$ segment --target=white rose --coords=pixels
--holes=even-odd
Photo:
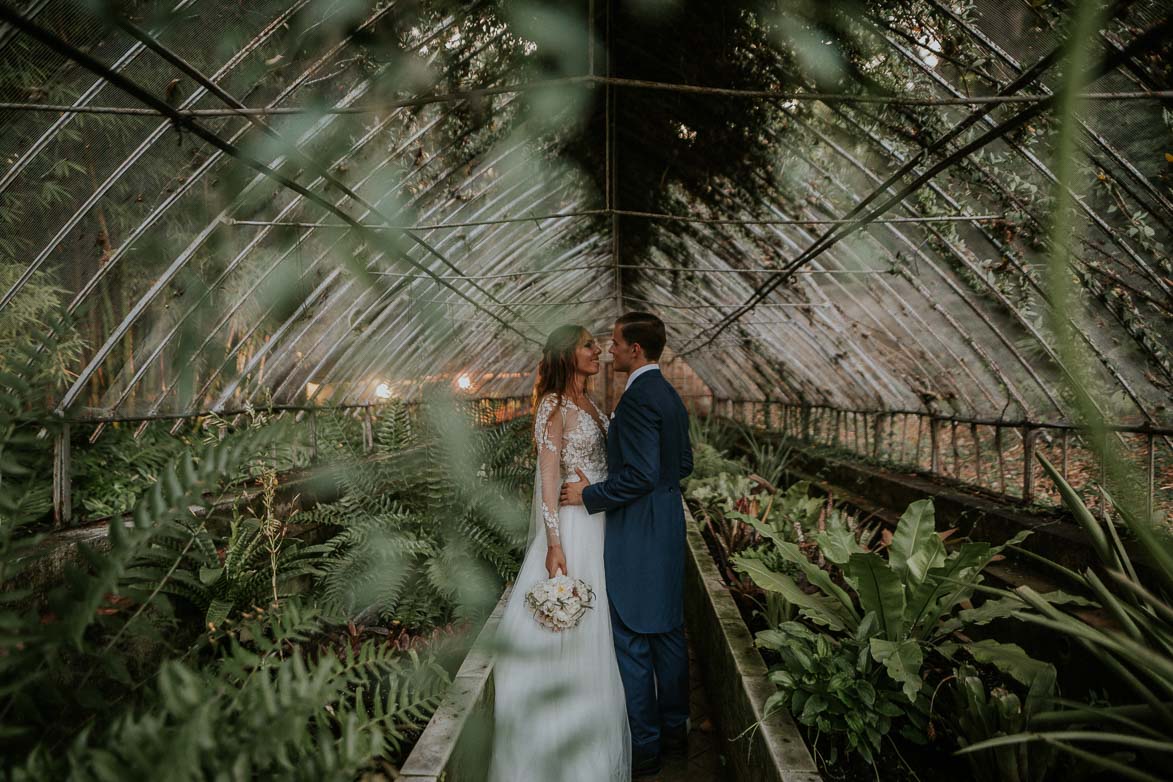
[[[554,612],[553,616],[554,620],[560,623],[564,624],[569,622],[570,617],[564,610],[560,609]]]

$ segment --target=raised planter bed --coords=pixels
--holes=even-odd
[[[398,779],[413,782],[481,782],[487,775],[487,763],[492,745],[493,690],[492,682],[493,654],[493,638],[512,589],[508,586],[483,626],[459,669],[444,699],[433,715],[401,768]]]
[[[685,613],[687,629],[705,687],[708,692],[722,743],[721,752],[730,759],[734,778],[746,782],[817,782],[821,777],[798,728],[788,713],[776,712],[763,722],[765,701],[777,690],[767,677],[768,669],[714,563],[699,528],[686,507],[687,531],[687,550],[685,580]]]
[[[686,508],[688,546],[685,573],[685,613],[687,629],[702,681],[708,690],[723,754],[729,757],[733,779],[743,782],[820,782],[821,778],[799,730],[788,714],[779,712],[762,722],[765,702],[776,689],[767,677],[768,669],[717,570],[699,530]],[[492,639],[509,594],[507,590],[482,628],[448,692],[400,770],[400,779],[416,782],[481,782],[485,777],[492,739],[493,669]]]
[[[999,543],[1026,529],[1033,532],[1024,547],[1076,571],[1082,571],[1098,561],[1085,534],[1074,522],[1066,510],[1041,508],[1009,499],[995,499],[943,481],[820,453],[792,440],[786,441],[793,450],[786,483],[806,479],[822,490],[835,489],[837,498],[846,492],[854,499],[865,498],[861,505],[887,509],[897,513],[915,500],[932,497],[940,527],[957,527],[961,535]],[[1126,546],[1138,570],[1147,570],[1148,564],[1142,552],[1127,541]],[[775,434],[763,434],[768,437],[782,437]]]

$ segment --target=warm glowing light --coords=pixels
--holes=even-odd
[[[392,392],[387,383],[379,383],[375,390],[375,395],[382,399],[387,399],[392,396]]]
[[[318,388],[319,388],[319,384],[311,382],[306,382],[305,387],[307,397],[311,398],[315,395]]]
[[[469,390],[472,385],[472,381],[467,375],[463,375],[458,378],[457,383],[458,387],[462,390]]]

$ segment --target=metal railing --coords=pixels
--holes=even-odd
[[[948,480],[1028,503],[1060,504],[1057,490],[1045,483],[1036,455],[1041,453],[1059,469],[1064,478],[1076,489],[1104,486],[1106,468],[1089,443],[1082,428],[1075,423],[986,419],[910,410],[846,410],[824,405],[805,405],[769,400],[714,400],[713,413],[755,428],[778,432],[798,442],[837,449],[872,462]],[[1103,428],[1121,440],[1123,453],[1134,465],[1133,475],[1142,476],[1149,517],[1156,510],[1173,511],[1173,451],[1168,444],[1173,428],[1149,425],[1110,424]],[[1087,499],[1093,508],[1104,499],[1094,495]]]

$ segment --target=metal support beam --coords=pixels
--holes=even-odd
[[[1029,502],[1034,500],[1034,458],[1035,436],[1038,431],[1028,426],[1022,428],[1023,452],[1023,481],[1022,496],[1024,501]]]
[[[70,429],[69,423],[64,423],[54,439],[52,489],[54,525],[63,526],[72,520]]]

